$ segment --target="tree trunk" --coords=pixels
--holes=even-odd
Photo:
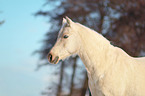
[[[72,96],[73,92],[74,84],[74,79],[76,71],[76,62],[77,58],[76,56],[73,60],[73,72],[71,78],[72,76],[71,83],[70,87],[71,85],[70,89],[70,93],[69,96]]]
[[[64,70],[64,62],[62,62],[60,72],[60,78],[58,87],[57,94],[56,96],[61,96],[62,83]]]

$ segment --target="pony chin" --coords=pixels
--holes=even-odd
[[[52,64],[58,64],[60,60],[59,58],[56,62],[49,62]]]
[[[60,60],[56,60],[58,61],[52,64],[58,64]]]

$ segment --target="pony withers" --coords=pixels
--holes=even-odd
[[[48,59],[50,63],[54,63],[55,64],[64,59],[74,54],[76,54],[80,57],[84,64],[86,68],[88,74],[89,80],[89,86],[92,96],[145,96],[145,57],[139,58],[135,58],[130,56],[124,51],[120,48],[114,46],[110,44],[110,42],[100,34],[89,28],[85,27],[85,26],[78,23],[74,22],[70,19],[67,17],[63,19],[63,23],[58,36],[57,40],[55,44],[51,50],[48,55]]]

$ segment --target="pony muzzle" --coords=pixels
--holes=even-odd
[[[48,55],[48,60],[49,62],[54,64],[58,63],[59,59],[59,57],[58,56],[54,57],[50,52]]]

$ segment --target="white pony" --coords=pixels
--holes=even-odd
[[[89,80],[89,87],[93,96],[145,96],[145,57],[139,58],[135,58],[130,56],[124,51],[120,48],[112,46],[108,40],[101,35],[94,31],[78,23],[73,22],[72,20],[67,17],[65,18],[67,19],[63,19],[63,24],[58,36],[57,40],[55,44],[48,55],[48,61],[55,64],[59,62],[59,60],[63,59],[74,54],[78,54],[85,66],[88,74]]]

